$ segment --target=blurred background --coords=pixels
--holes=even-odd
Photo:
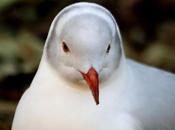
[[[11,124],[16,106],[17,103],[23,92],[30,84],[37,69],[42,53],[43,46],[51,23],[56,14],[63,8],[68,5],[80,1],[72,0],[4,0],[0,0],[0,130],[10,130]],[[147,64],[175,73],[175,0],[103,0],[90,0],[87,2],[96,2],[108,8],[113,14],[117,20],[122,34],[126,55],[131,58],[141,62]]]

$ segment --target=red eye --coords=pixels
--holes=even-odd
[[[69,48],[68,47],[65,42],[64,40],[62,43],[63,52],[64,51],[66,53],[70,52]]]
[[[109,44],[107,48],[106,53],[109,53],[110,49],[111,49],[111,45]]]

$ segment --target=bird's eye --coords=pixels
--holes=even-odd
[[[106,53],[109,53],[110,49],[111,49],[111,45],[109,44],[107,48]]]
[[[70,50],[66,44],[64,40],[62,43],[63,52],[64,51],[66,53],[70,52]]]

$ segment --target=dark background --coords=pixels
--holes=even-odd
[[[70,4],[79,1],[73,0],[5,0],[1,0],[0,3],[0,130],[8,130],[10,129],[14,111],[23,91],[28,87],[35,73],[41,57],[43,47],[48,31],[50,25],[54,17],[61,9]],[[138,61],[175,73],[175,0],[90,0],[87,2],[95,2],[101,4],[111,11],[117,20],[123,37],[125,51],[127,56]]]

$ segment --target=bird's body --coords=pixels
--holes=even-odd
[[[39,68],[31,85],[26,91],[22,97],[17,108],[12,128],[12,130],[175,130],[175,76],[167,72],[143,65],[125,58],[123,54],[120,55],[120,50],[118,54],[121,57],[115,56],[116,60],[120,62],[116,65],[117,69],[110,71],[111,75],[105,78],[105,74],[109,74],[107,72],[104,74],[104,78],[99,76],[100,88],[99,86],[100,95],[99,99],[100,103],[97,107],[92,100],[89,89],[81,77],[80,79],[82,83],[78,83],[76,75],[75,78],[75,82],[71,81],[73,77],[66,76],[71,80],[69,81],[56,71],[55,64],[50,64],[53,60],[53,54],[47,55],[46,50],[47,46],[46,45]],[[63,50],[67,53],[69,50],[71,52],[68,47],[63,46]],[[97,105],[98,103],[98,95],[93,95]],[[107,54],[111,47],[116,47],[112,44],[108,49]],[[99,74],[103,75],[101,71],[97,69]],[[89,78],[88,80],[98,80]],[[66,33],[71,40],[70,35]],[[97,92],[96,89],[91,92]],[[93,35],[98,36],[95,32]],[[84,4],[88,6],[92,4]],[[50,32],[49,36],[53,35]],[[47,39],[47,44],[50,42]],[[62,71],[58,70],[61,74]],[[94,86],[89,86],[90,88]],[[120,39],[120,37],[116,39]],[[70,47],[74,48],[70,45]]]

